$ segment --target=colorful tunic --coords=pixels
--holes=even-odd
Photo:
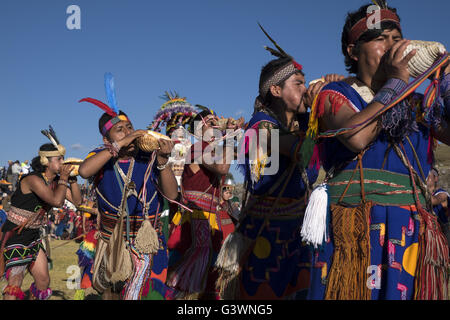
[[[362,158],[365,194],[366,198],[374,203],[369,214],[369,228],[370,262],[364,278],[357,281],[363,281],[369,290],[367,298],[404,300],[413,298],[415,274],[418,258],[419,217],[412,188],[409,170],[403,163],[390,145],[383,131],[368,147]],[[348,149],[336,138],[329,138],[324,141],[321,157],[324,169],[328,172],[336,169],[336,174],[328,181],[329,202],[336,203],[350,180],[352,181],[343,201],[353,206],[361,202],[360,172],[358,167],[352,180],[351,176],[357,164],[356,155]],[[309,299],[324,299],[335,252],[337,239],[333,238],[333,232],[329,231],[329,241],[320,250],[316,250],[313,261]],[[344,102],[352,108],[355,113],[364,109],[374,96],[363,98],[360,93],[365,96],[358,86],[342,81],[328,84],[321,92],[319,99],[329,96],[334,112]],[[430,130],[421,124],[418,124],[418,130],[411,133],[408,138],[402,141],[408,159],[416,172],[429,172],[430,166],[427,160],[427,154],[429,150]],[[421,205],[426,208],[425,197],[419,194]],[[350,227],[342,233],[351,234]],[[338,229],[332,223],[330,229]],[[416,159],[412,145],[418,158],[419,164]],[[337,218],[332,215],[331,221]],[[425,177],[421,176],[424,182]]]
[[[184,298],[193,297],[204,299],[214,299],[218,298],[215,286],[217,275],[213,268],[218,253],[225,239],[234,229],[234,224],[228,212],[219,207],[220,187],[224,180],[224,176],[220,178],[200,164],[200,171],[194,173],[186,163],[182,177],[182,196],[184,204],[194,211],[181,210],[177,212],[172,220],[172,228],[169,240],[170,255],[168,284],[180,291]],[[195,144],[191,148],[192,155],[195,150]],[[202,150],[208,145],[204,142]]]
[[[167,274],[168,252],[160,218],[161,209],[163,204],[163,198],[156,189],[156,185],[159,173],[155,163],[145,187],[147,191],[146,200],[149,207],[148,216],[158,235],[160,247],[157,253],[153,255],[142,254],[132,249],[133,275],[127,281],[121,294],[122,298],[128,300],[151,299],[169,299],[173,293],[165,284]],[[95,181],[99,213],[101,214],[99,231],[100,237],[96,253],[102,252],[101,247],[107,243],[113,231],[118,218],[117,214],[122,197],[121,187],[123,183],[122,178],[115,173],[113,159],[111,159],[95,177]],[[129,238],[133,249],[134,240],[143,221],[143,205],[141,199],[137,199],[143,188],[145,174],[151,161],[151,155],[140,151],[136,157],[131,178],[135,185],[136,194],[129,196],[127,200],[128,213],[128,219],[125,219],[123,235],[125,239]],[[118,165],[124,173],[129,172],[130,160],[118,161]],[[89,157],[104,149],[97,149],[89,153]]]
[[[295,167],[290,178],[285,175],[289,170],[291,159],[281,154],[277,155],[272,154],[271,166],[275,161],[275,156],[279,156],[279,167],[275,174],[265,174],[267,155],[260,155],[254,164],[249,163],[248,153],[252,138],[252,134],[263,128],[270,129],[280,129],[280,122],[263,112],[258,112],[250,119],[245,135],[248,139],[245,148],[245,157],[244,175],[250,197],[242,211],[243,218],[239,226],[239,232],[249,239],[253,240],[253,248],[244,259],[240,275],[240,299],[280,299],[289,297],[304,298],[309,285],[310,251],[307,246],[303,245],[299,235],[304,215],[306,187],[299,166]],[[306,169],[308,180],[311,185],[317,178],[318,171],[316,167],[311,167]],[[274,209],[275,199],[280,195],[280,200]],[[307,121],[299,123],[303,131]],[[275,189],[273,185],[281,181]],[[255,145],[259,148],[260,142]],[[252,129],[257,131],[248,131]]]

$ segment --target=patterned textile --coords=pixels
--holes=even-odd
[[[3,254],[5,259],[5,265],[6,275],[8,278],[8,269],[18,266],[27,266],[35,262],[41,248],[45,254],[45,249],[40,238],[27,244],[13,244],[5,246]]]
[[[187,163],[183,172],[183,200],[189,208],[193,209],[192,213],[188,211],[177,212],[172,220],[170,236],[168,243],[170,251],[168,285],[176,289],[179,297],[186,298],[217,299],[217,294],[215,286],[217,275],[213,268],[218,253],[225,239],[234,229],[234,225],[228,213],[219,206],[220,182],[216,175],[201,166],[199,172],[193,173]],[[193,145],[190,152],[194,152]],[[203,149],[207,146],[204,142]]]
[[[303,198],[298,200],[283,198],[271,216],[266,217],[275,203],[275,198],[268,197],[264,199],[259,199],[255,205],[247,212],[239,230],[245,236],[254,241],[252,249],[248,254],[242,267],[240,297],[242,299],[281,299],[295,294],[297,298],[306,296],[307,289],[309,285],[309,274],[311,254],[307,246],[302,244],[300,233],[305,207],[305,202]]]

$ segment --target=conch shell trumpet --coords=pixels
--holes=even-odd
[[[136,144],[138,148],[145,152],[151,152],[155,150],[159,149],[159,145],[158,140],[161,139],[172,140],[167,136],[162,134],[155,131],[147,130],[147,134],[137,138],[136,140]]]
[[[83,161],[82,159],[71,157],[73,158],[68,158],[64,160],[63,164],[69,164],[73,166],[75,168],[70,172],[70,176],[73,177],[78,175],[79,173],[79,168]]]
[[[432,65],[440,56],[446,52],[444,45],[438,42],[428,41],[411,40],[406,49],[403,56],[405,56],[415,48],[417,52],[411,59],[408,64],[408,69],[410,73],[410,76],[415,78],[419,76],[432,66]]]

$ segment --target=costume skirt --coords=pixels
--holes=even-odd
[[[264,199],[256,199],[256,203],[249,208],[244,219],[240,225],[239,231],[247,238],[254,241],[242,263],[240,278],[240,299],[283,299],[288,298],[301,299],[306,297],[307,289],[309,285],[311,252],[308,247],[301,242],[300,233],[305,207],[304,199],[296,200],[282,198],[271,214],[270,213],[276,199],[268,197]],[[255,197],[250,197],[248,204],[254,201]]]
[[[11,236],[7,240],[4,245],[3,256],[5,264],[5,272],[7,278],[11,268],[19,266],[25,266],[30,267],[36,260],[40,250],[42,249],[45,254],[45,249],[40,236],[40,229],[28,229],[24,228],[20,233],[12,230],[18,226],[10,221],[6,221],[2,228],[2,233],[4,237],[7,232],[12,232]]]

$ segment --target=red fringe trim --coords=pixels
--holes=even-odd
[[[325,111],[325,103],[328,96],[331,104],[331,111],[333,112],[334,116],[340,109],[348,100],[345,96],[340,93],[336,91],[330,90],[325,90],[321,92],[320,93],[317,99],[316,112],[316,117],[318,118],[322,117]]]

